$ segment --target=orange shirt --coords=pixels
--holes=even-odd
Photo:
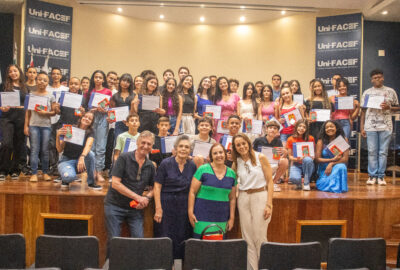
[[[315,141],[313,137],[314,136],[309,135],[309,137],[307,141],[306,141],[301,138],[299,138],[291,136],[289,137],[286,143],[286,147],[287,149],[291,149],[293,152],[293,143],[302,142],[313,142],[315,145]]]

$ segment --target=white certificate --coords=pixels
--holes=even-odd
[[[344,136],[337,136],[339,137],[335,138],[332,142],[327,145],[327,147],[332,153],[332,154],[336,156],[336,155],[343,154],[346,150],[350,148],[350,146],[347,142],[343,137]]]
[[[293,143],[293,156],[296,157],[307,157],[305,156],[315,157],[314,147],[314,143],[312,142],[300,142],[296,143]]]
[[[205,105],[204,112],[209,113],[213,113],[213,117],[212,118],[216,119],[220,119],[221,117],[221,106],[215,105]]]
[[[229,135],[227,135],[225,134],[222,138],[222,139],[221,143],[226,150],[231,150],[232,148],[232,141],[233,137]]]
[[[261,134],[262,132],[263,122],[264,121],[260,120],[251,119],[251,127],[249,130],[246,126],[246,121],[243,121],[243,126],[242,131],[245,132],[253,134]]]
[[[348,96],[346,97],[337,97],[335,98],[335,102],[336,106],[335,106],[337,110],[350,110],[354,109],[354,97],[352,96]]]
[[[64,141],[67,142],[74,144],[75,144],[83,146],[85,135],[85,130],[74,127],[70,127],[72,128],[72,137],[70,138],[66,138],[64,135]]]
[[[326,91],[327,93],[328,98],[329,97],[338,95],[339,93],[337,90],[333,89],[332,90],[328,90]]]
[[[64,107],[68,107],[70,108],[77,109],[81,107],[82,103],[83,96],[78,94],[66,92],[62,92],[60,98],[60,105]]]
[[[331,115],[331,111],[327,109],[315,109],[310,113],[315,113],[316,115],[316,120],[314,121],[320,122],[324,122],[330,120]]]
[[[136,150],[137,149],[137,145],[136,140],[128,138],[127,138],[125,142],[125,145],[123,150],[124,154],[126,152],[132,152]]]
[[[55,96],[55,102],[59,103],[60,101],[60,100],[62,93],[66,93],[66,91],[53,91],[53,95]]]
[[[160,107],[160,96],[156,96],[144,95],[141,98],[141,109],[144,110],[152,111]]]
[[[227,127],[227,120],[218,120],[217,129],[217,133],[224,134],[229,134],[229,131]]]
[[[266,147],[262,146],[260,152],[266,156],[268,160],[271,165],[276,165],[279,163],[280,157],[276,149],[272,147]]]
[[[129,114],[129,108],[128,106],[125,106],[121,107],[117,107],[109,109],[109,110],[113,110],[115,113],[116,118],[116,122],[125,121],[126,121],[126,119]]]
[[[28,106],[24,109],[31,110],[35,110],[35,106],[38,105],[36,104],[48,107],[48,99],[50,99],[46,96],[39,96],[30,94],[25,97],[28,98]],[[48,111],[51,109],[49,108],[46,110]]]
[[[98,102],[99,104],[102,100],[107,99],[108,102],[110,99],[110,97],[111,96],[98,93],[93,92],[90,99],[89,106],[90,108],[94,107],[98,107]]]
[[[209,155],[210,148],[211,148],[213,144],[211,143],[200,141],[195,140],[193,150],[193,156],[197,156],[201,155],[202,157],[207,158]]]
[[[376,95],[366,95],[364,100],[364,104],[363,107],[378,109],[382,109],[381,106],[381,102],[382,104],[385,100],[385,98],[384,96]]]
[[[297,108],[292,111],[288,112],[283,115],[286,122],[286,125],[289,126],[295,125],[295,123],[301,119],[302,119],[302,117],[300,112]]]
[[[16,107],[21,106],[20,101],[20,92],[18,91],[7,92],[9,91],[5,92],[0,92],[0,106],[3,107],[9,106],[12,107]]]
[[[174,144],[178,136],[168,136],[166,137],[162,137],[161,140],[161,147],[162,153],[171,153],[174,147]]]
[[[304,96],[301,94],[294,94],[293,97],[293,101],[301,105],[305,104],[304,103]]]

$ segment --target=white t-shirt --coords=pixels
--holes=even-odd
[[[58,92],[67,91],[65,92],[69,91],[69,88],[63,85],[59,85],[61,86],[57,88],[55,88],[49,85],[46,88],[46,90],[50,93],[54,95],[54,92]],[[53,124],[57,123],[60,117],[60,115],[59,115],[55,114],[57,115],[51,117],[51,124]],[[60,101],[56,99],[55,102],[59,102]],[[57,97],[58,98],[59,98],[58,94]]]
[[[365,119],[365,123],[364,128],[365,131],[388,131],[392,132],[392,115],[391,110],[384,110],[371,108],[367,108]],[[364,103],[365,97],[367,95],[377,95],[385,97],[385,102],[389,103],[392,106],[398,106],[398,98],[396,93],[394,89],[384,86],[379,88],[372,87],[366,90],[363,94],[361,100],[361,107]]]

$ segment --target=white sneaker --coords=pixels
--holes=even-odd
[[[374,185],[376,182],[376,178],[372,178],[370,176],[366,182],[367,185]]]
[[[304,185],[303,188],[304,191],[310,191],[311,190],[310,185]]]
[[[274,184],[274,192],[280,192],[281,190],[281,188],[277,185],[279,184]]]
[[[385,182],[384,178],[378,178],[378,185],[382,186],[386,186],[386,180]]]

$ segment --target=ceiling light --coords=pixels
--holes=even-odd
[[[205,21],[205,19],[202,15],[202,17],[200,17],[200,21],[203,22]]]
[[[245,17],[243,16],[241,16],[240,19],[241,22],[244,22],[245,21]]]
[[[122,12],[124,10],[120,7],[118,8],[117,9],[118,12]]]
[[[159,17],[160,19],[164,19],[165,17],[162,13]]]
[[[383,15],[387,15],[388,13],[388,11],[386,10],[384,11],[382,11],[381,14]]]
[[[285,9],[284,11],[283,9],[281,12],[282,15],[285,15],[286,13]]]
[[[240,6],[240,9],[245,9],[245,6]]]
[[[206,6],[203,4],[201,4],[200,7],[203,8]]]
[[[164,3],[161,3],[160,6],[164,6]]]

